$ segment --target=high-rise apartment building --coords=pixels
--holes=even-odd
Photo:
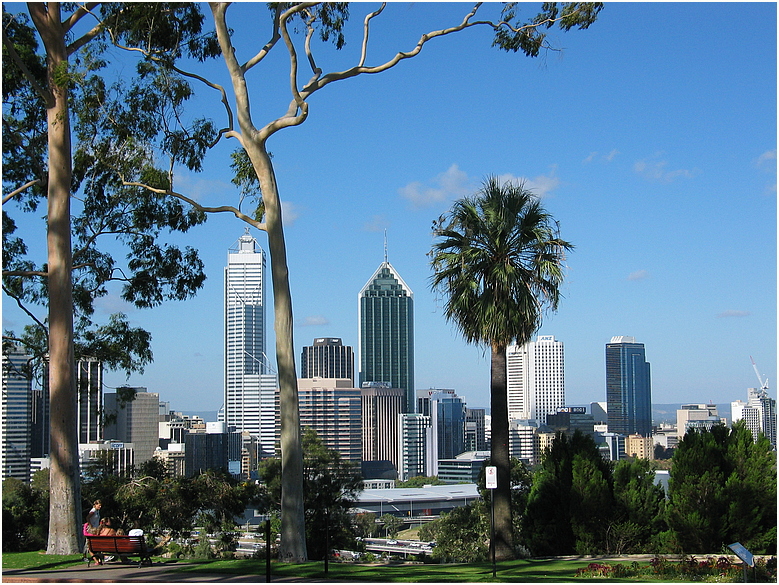
[[[349,379],[354,386],[354,354],[352,346],[344,346],[340,338],[315,338],[312,346],[303,347],[301,363],[301,378],[326,378]]]
[[[404,412],[414,412],[414,330],[413,293],[387,259],[385,254],[385,259],[359,293],[358,319],[359,323],[359,374],[360,386],[366,382],[384,382],[395,388],[402,388],[405,392]]]
[[[267,369],[266,344],[265,278],[266,266],[265,253],[247,230],[229,251],[224,283],[225,323],[225,353],[224,418],[228,430],[246,431],[259,436],[263,422],[267,424],[273,417],[274,400],[272,388],[276,386],[275,376],[269,374]]]
[[[488,444],[486,438],[486,410],[483,408],[466,408],[465,445],[466,451],[484,451],[488,449]]]
[[[82,444],[97,442],[101,442],[103,438],[102,418],[103,404],[103,365],[101,361],[95,358],[83,358],[78,361],[75,368],[77,396],[78,440]],[[43,375],[43,383],[41,389],[33,390],[32,423],[32,458],[43,458],[48,457],[50,449],[50,405],[48,385],[48,368],[44,366]]]
[[[353,387],[350,379],[307,378],[298,380],[299,407],[301,428],[309,427],[316,431],[325,446],[339,452],[343,459],[359,463],[362,458],[362,437],[361,390]]]
[[[389,388],[386,384],[378,383],[366,383],[366,387],[361,388],[362,418],[362,461],[390,461],[396,470],[399,466],[398,437],[398,415],[402,413],[405,402],[405,392],[398,388]]]
[[[539,424],[546,424],[546,417],[565,405],[564,362],[564,347],[562,342],[556,340],[554,336],[538,336],[536,340],[520,345],[510,345],[506,351],[507,364],[508,406],[510,419],[536,420]]]
[[[78,360],[76,367],[76,380],[78,392],[79,443],[99,442],[102,438],[101,412],[103,407],[103,390],[102,386],[103,368],[102,362],[94,358]]]
[[[145,387],[123,387],[112,393],[105,393],[104,398],[106,421],[104,428],[104,440],[123,443],[132,443],[134,447],[134,464],[138,465],[152,458],[159,444],[159,393],[149,393]],[[130,393],[134,393],[134,399],[126,399]]]
[[[777,444],[776,413],[776,401],[768,396],[765,388],[748,388],[748,402],[739,400],[731,403],[731,411],[732,421],[744,420],[746,425],[752,432],[754,439],[757,440],[759,433],[763,432],[775,448]]]
[[[14,348],[2,355],[2,479],[15,478],[25,482],[30,481],[31,460],[31,433],[32,411],[31,376],[27,368],[30,359],[21,348]]]
[[[398,435],[400,464],[398,468],[398,479],[402,482],[414,477],[429,475],[427,464],[428,445],[427,441],[430,427],[430,417],[422,414],[414,413],[403,413],[398,416]]]
[[[636,342],[634,337],[624,336],[615,336],[606,346],[606,390],[608,425],[609,432],[624,435],[638,434],[644,437],[650,436],[652,431],[651,390],[650,364],[646,361],[644,344]]]

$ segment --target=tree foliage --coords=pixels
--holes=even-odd
[[[667,506],[667,521],[670,531],[670,541],[677,550],[690,553],[718,551],[732,542],[740,542],[755,554],[776,554],[776,454],[763,434],[753,441],[751,432],[742,421],[737,421],[730,430],[722,425],[715,426],[709,431],[688,430],[675,450],[669,485],[669,500]]]
[[[302,434],[302,441],[304,460],[304,498],[306,525],[306,539],[309,544],[309,555],[315,559],[322,559],[326,553],[326,542],[330,543],[330,549],[354,549],[355,543],[350,510],[356,500],[356,496],[362,489],[362,481],[358,465],[353,462],[342,459],[338,452],[327,447],[312,428],[305,427]],[[276,509],[281,508],[281,462],[277,457],[262,461],[260,472],[267,487],[272,506]]]
[[[513,558],[514,554],[510,483],[509,425],[506,368],[506,348],[513,342],[524,344],[540,326],[544,310],[556,310],[560,296],[559,289],[563,281],[565,252],[574,246],[560,238],[558,224],[544,208],[539,199],[521,184],[503,183],[496,177],[488,177],[477,195],[456,200],[450,212],[434,223],[435,242],[430,253],[433,272],[431,286],[445,295],[444,314],[459,329],[466,341],[489,346],[491,353],[491,383],[490,387],[492,422],[491,462],[497,469],[497,487],[494,491],[495,539],[496,558],[502,560]]]
[[[48,470],[43,469],[35,472],[31,483],[26,483],[14,478],[9,478],[3,481],[2,488],[3,515],[2,522],[2,552],[17,552],[39,550],[46,547],[48,528],[49,502]]]

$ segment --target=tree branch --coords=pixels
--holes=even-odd
[[[20,299],[16,296],[3,284],[2,290],[9,297],[15,300],[18,307],[32,319],[35,323],[45,331],[48,330],[44,323],[39,320],[36,316],[23,305]],[[7,273],[3,272],[3,276],[5,277]]]
[[[9,201],[14,197],[28,188],[42,181],[39,179],[35,179],[25,184],[11,192],[3,197],[2,202],[3,205]]]
[[[367,15],[364,20],[364,30],[361,53],[361,57],[359,62],[358,67],[363,67],[367,57],[367,53],[369,33],[370,21],[381,13],[386,8],[386,2],[384,2],[379,9]]]
[[[19,68],[34,90],[44,101],[48,108],[53,107],[54,99],[50,91],[39,85],[35,78],[26,66],[16,51],[12,41],[6,36],[5,28],[3,28],[2,35],[3,44],[7,50],[9,55],[13,61]]]
[[[241,68],[244,73],[263,60],[265,57],[276,44],[281,37],[279,30],[280,6],[278,3],[274,8],[273,29],[273,33],[271,38],[255,56],[244,64]]]
[[[242,212],[238,209],[232,206],[209,207],[201,205],[194,200],[184,195],[168,189],[163,189],[155,188],[139,182],[126,181],[122,181],[124,186],[131,186],[143,188],[155,193],[175,197],[191,205],[201,212],[208,213],[231,213],[241,220],[262,231],[267,231],[265,223],[258,221]]]

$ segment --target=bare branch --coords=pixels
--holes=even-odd
[[[71,55],[89,42],[103,31],[106,27],[106,23],[101,21],[98,16],[91,11],[101,3],[93,2],[82,5],[62,23],[64,31],[67,32],[87,14],[93,15],[98,22],[93,28],[83,35],[67,46],[67,54]]]
[[[155,193],[175,197],[191,205],[201,212],[208,213],[231,213],[241,220],[262,231],[267,231],[265,223],[258,221],[242,212],[238,209],[232,206],[227,206],[211,207],[203,206],[194,200],[184,195],[171,190],[155,188],[139,182],[123,181],[123,185],[128,186],[140,187]]]
[[[366,16],[364,22],[364,32],[361,52],[361,56],[358,67],[364,67],[367,55],[369,33],[370,21],[381,13],[386,8],[386,2],[384,2],[379,9],[367,15]]]
[[[274,9],[273,28],[273,33],[271,38],[255,56],[244,64],[241,68],[244,73],[251,69],[255,65],[262,61],[264,58],[276,44],[281,37],[279,30],[280,4],[277,4]]]
[[[2,202],[3,205],[9,201],[14,197],[28,188],[42,181],[39,179],[35,179],[25,184],[11,192],[3,197]]]
[[[45,331],[47,331],[47,329],[43,322],[42,322],[30,311],[24,306],[20,299],[16,296],[3,284],[2,290],[9,297],[15,300],[18,307],[25,313],[40,327]],[[3,276],[7,276],[5,272],[3,272]]]
[[[24,76],[30,84],[35,92],[42,98],[48,107],[52,107],[54,100],[53,96],[49,90],[42,87],[36,80],[24,63],[16,51],[12,41],[7,36],[3,26],[2,37],[3,43],[9,55],[13,61],[21,71]]]
[[[377,11],[368,15],[365,20],[363,44],[359,64],[349,69],[339,72],[332,72],[320,77],[312,79],[300,92],[301,98],[306,99],[314,92],[333,82],[357,76],[363,74],[377,74],[392,68],[403,60],[412,58],[418,55],[426,43],[433,39],[453,34],[472,27],[481,26],[489,27],[495,30],[505,27],[515,33],[549,26],[562,20],[565,17],[553,18],[548,18],[540,22],[527,24],[519,27],[514,27],[506,21],[495,22],[487,20],[472,21],[482,4],[477,2],[458,25],[443,29],[428,32],[422,35],[414,48],[406,52],[398,52],[394,57],[382,64],[374,66],[365,66],[368,38],[369,22],[383,10],[384,6]],[[548,50],[553,48],[547,45]]]

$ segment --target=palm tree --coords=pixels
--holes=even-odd
[[[495,552],[497,561],[514,558],[510,498],[510,468],[506,360],[506,347],[514,342],[521,344],[527,342],[540,326],[545,310],[556,310],[560,296],[559,289],[564,277],[565,251],[574,247],[559,237],[559,226],[552,216],[547,213],[536,196],[521,184],[502,183],[495,177],[488,177],[477,195],[457,200],[449,213],[441,216],[434,226],[436,239],[431,251],[433,273],[431,287],[448,297],[444,309],[445,317],[457,326],[467,342],[488,345],[491,350],[492,465],[497,466],[497,487],[492,493],[495,509]]]

